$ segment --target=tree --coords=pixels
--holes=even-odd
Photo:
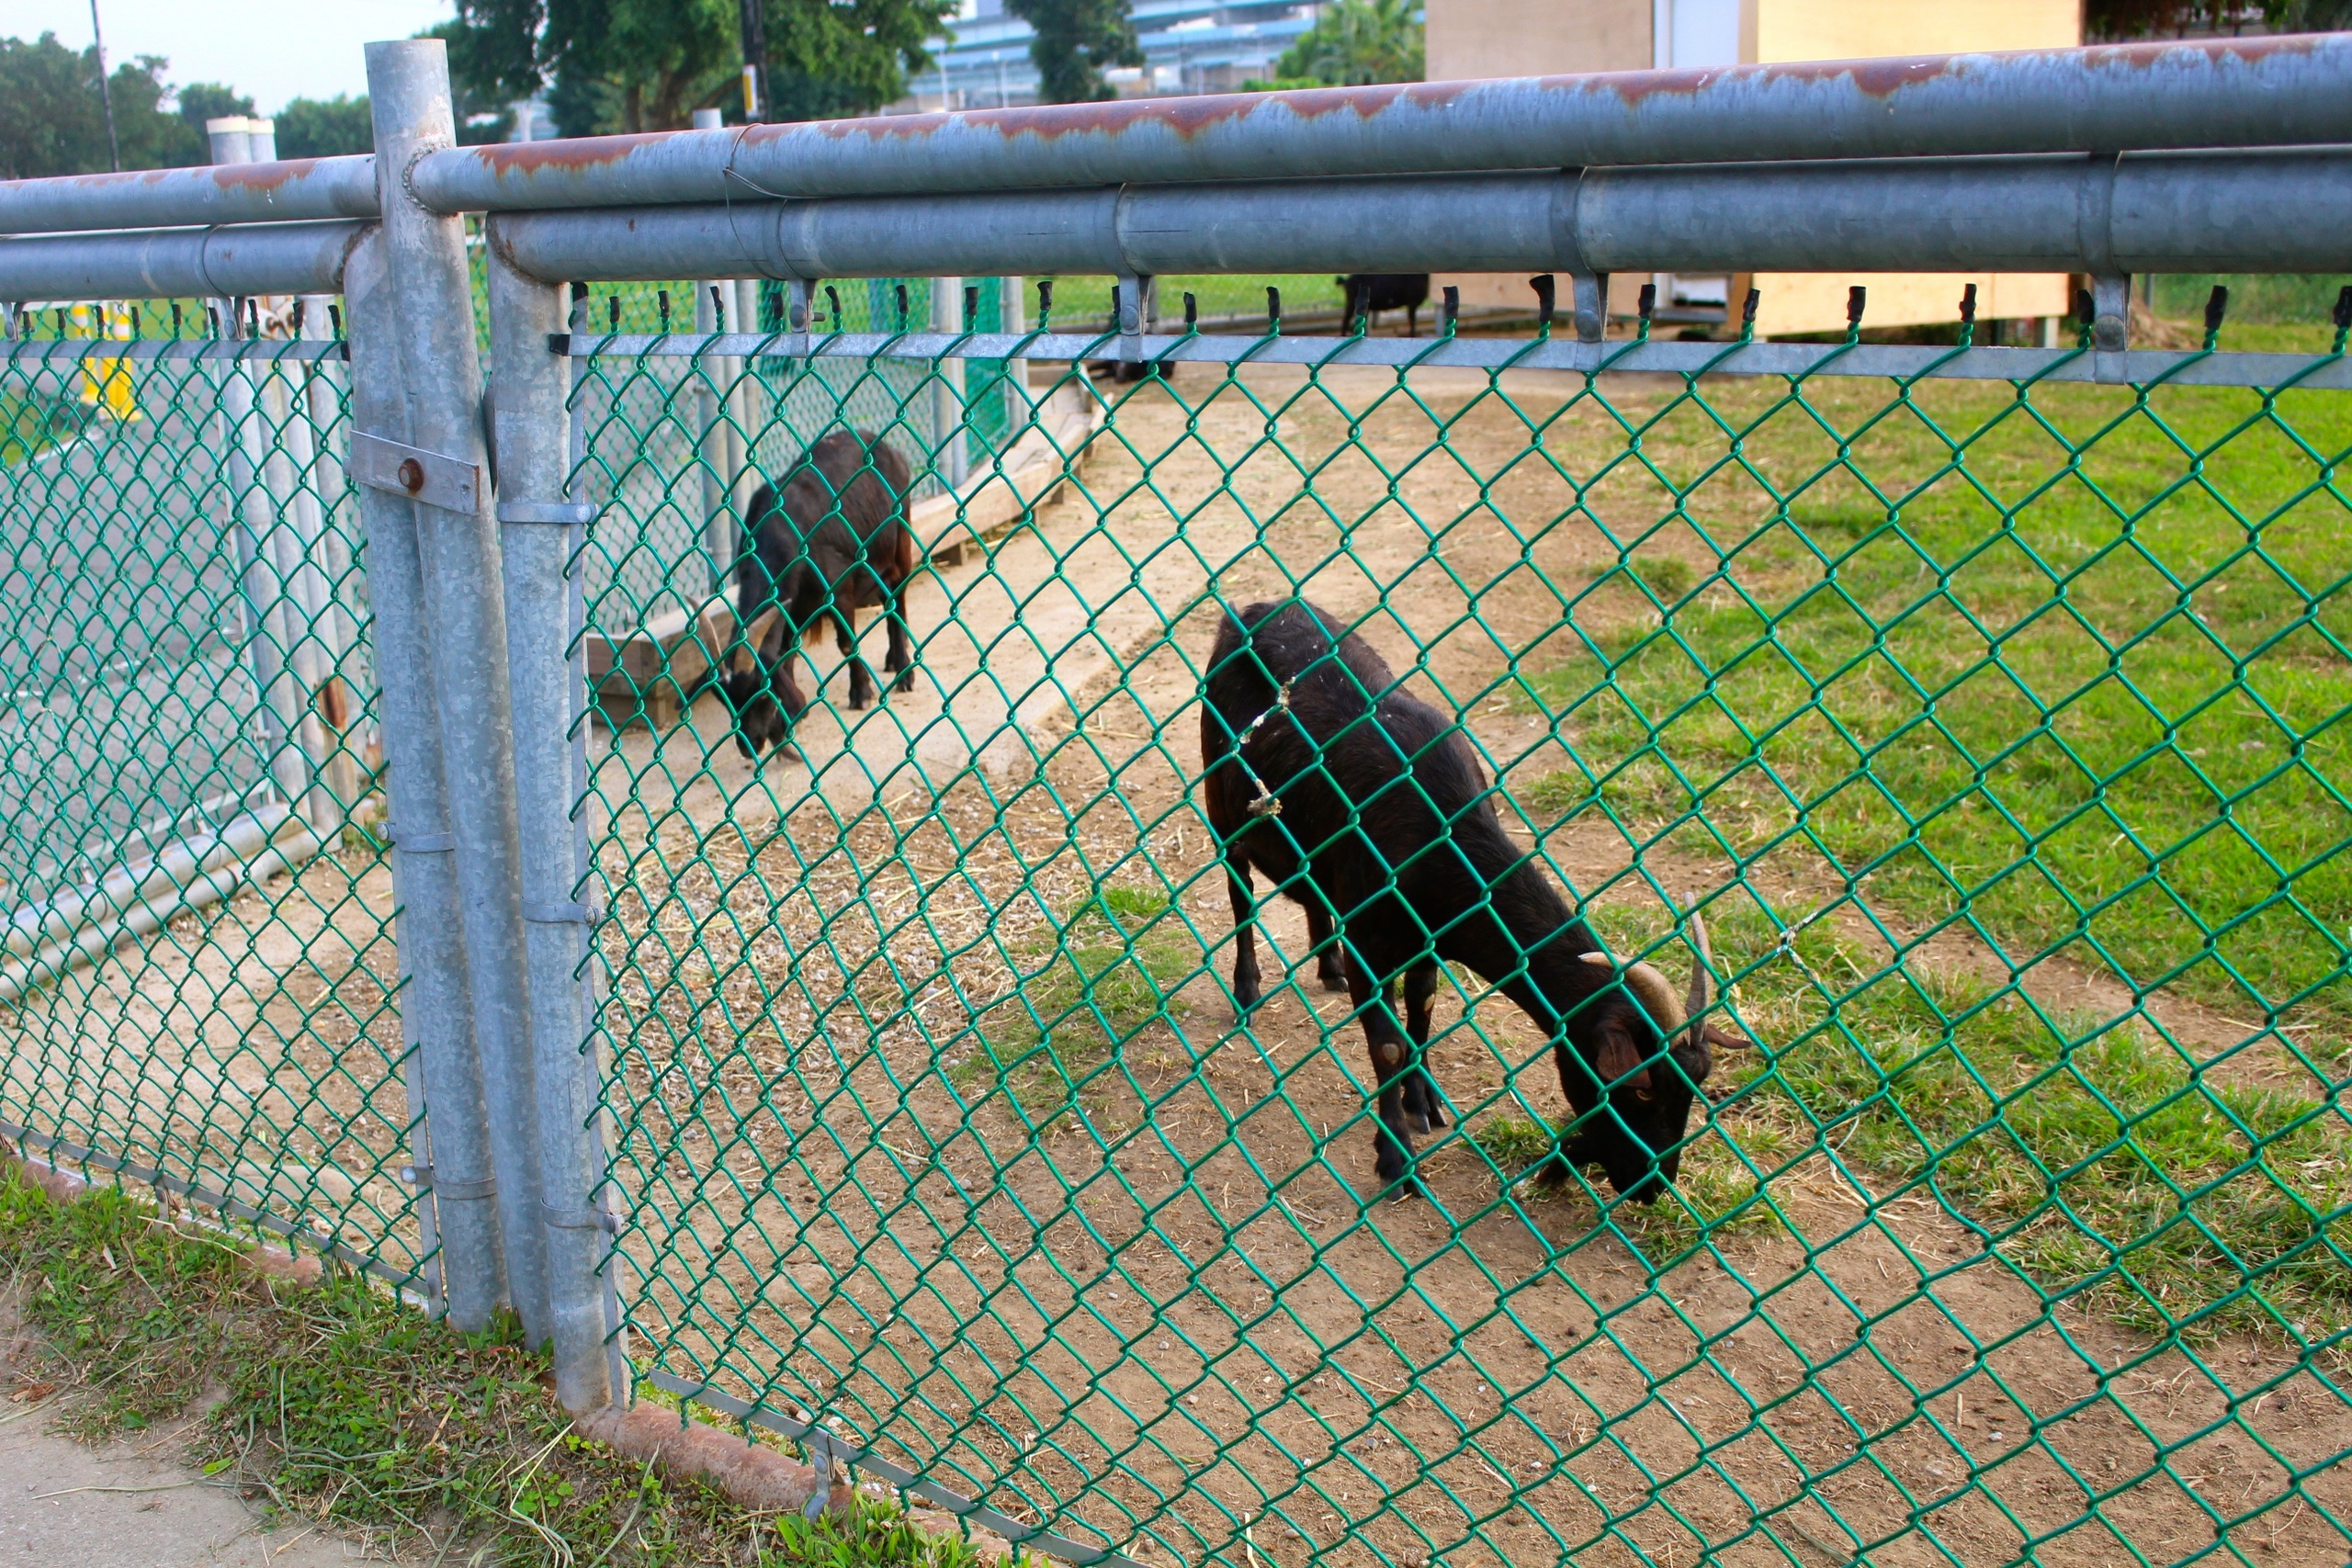
[[[735,105],[742,53],[739,0],[460,0],[458,19],[435,31],[450,44],[453,77],[484,99],[502,102],[526,96],[546,85],[557,124],[569,136],[684,127],[695,107]],[[956,9],[956,0],[759,0],[765,40],[770,118],[796,118],[865,112],[905,95],[909,74],[930,64],[927,42]]]
[[[1141,66],[1146,60],[1134,27],[1127,0],[1007,0],[1006,8],[1029,23],[1035,34],[1029,51],[1039,73],[1041,101],[1052,103],[1104,101],[1116,96],[1103,73],[1108,66]]]
[[[1424,29],[1416,0],[1340,0],[1319,17],[1276,62],[1278,78],[1307,81],[1325,85],[1354,85],[1421,80],[1425,73]]]
[[[369,97],[339,95],[327,101],[300,96],[288,102],[275,116],[277,150],[281,158],[311,158],[368,152],[374,147]]]
[[[104,172],[110,164],[105,113],[100,99],[96,50],[69,50],[51,32],[32,42],[0,38],[0,179]],[[202,135],[168,107],[172,94],[161,76],[168,62],[161,57],[143,56],[119,64],[107,76],[124,170],[197,164],[208,161]]]
[[[205,141],[207,121],[216,118],[253,116],[256,111],[254,99],[220,84],[196,83],[178,88],[175,94],[179,114],[207,149],[209,159],[209,141]]]

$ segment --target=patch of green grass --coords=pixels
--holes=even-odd
[[[1611,1225],[1660,1268],[1695,1247],[1702,1237],[1723,1238],[1777,1231],[1782,1223],[1776,1210],[1760,1197],[1760,1185],[1728,1140],[1710,1133],[1686,1145],[1675,1181],[1664,1195],[1652,1204],[1616,1203],[1608,1213]],[[1560,1129],[1547,1120],[1498,1110],[1469,1127],[1466,1137],[1493,1165],[1505,1188],[1542,1194]],[[1595,1187],[1607,1201],[1606,1185]]]
[[[1778,860],[1928,926],[1962,915],[2019,958],[2056,950],[2231,1011],[2307,1007],[2352,1021],[2345,946],[2352,926],[2351,602],[2340,546],[2352,504],[2323,471],[2352,448],[2352,400],[2335,394],[2159,389],[2142,406],[2109,389],[1925,386],[1905,408],[1872,382],[1822,382],[1776,402],[1772,388],[1707,388],[1709,415],[1689,403],[1658,412],[1643,436],[1641,480],[1618,474],[1646,516],[1671,483],[1722,565],[1677,604],[1635,528],[1635,567],[1668,613],[1613,571],[1572,595],[1577,629],[1522,676],[1524,699],[1553,716],[1585,763],[1513,787],[1522,805],[1554,817],[1609,811],[1646,835],[1676,829],[1693,852]],[[1718,420],[1739,432],[1736,461]]]
[[[1726,1139],[1726,1159],[1696,1163],[1742,1179],[1751,1164],[1770,1181],[1826,1149],[1879,1196],[1925,1186],[1944,1210],[1982,1229],[1993,1248],[2052,1293],[2086,1292],[2120,1320],[2146,1332],[2204,1338],[2234,1328],[2312,1342],[2352,1326],[2352,1156],[2343,1112],[2323,1098],[2245,1081],[2231,1067],[2195,1064],[2144,1029],[2043,1013],[2018,993],[1962,974],[1882,968],[1856,943],[1817,923],[1788,941],[1755,914],[1732,911],[1710,920],[1719,964],[1742,977],[1740,1010],[1766,1048],[1719,1055],[1719,1070],[1740,1092],[1697,1146]],[[1663,917],[1642,911],[1611,912],[1609,940],[1626,949],[1655,937]]]
[[[1174,992],[1202,966],[1202,945],[1159,889],[1105,884],[1046,932],[1024,942],[1017,960],[1023,976],[1019,987],[979,1013],[975,1021],[976,1046],[960,1056],[950,1074],[963,1086],[991,1078],[1001,1083],[1026,1120],[1041,1127],[1084,1111],[1098,1111],[1110,1097],[1113,1057],[1122,1047],[1162,1020],[1182,1016],[1190,1005]]]
[[[511,1330],[471,1337],[447,1329],[356,1278],[332,1275],[317,1288],[273,1287],[218,1236],[166,1224],[141,1203],[108,1190],[61,1206],[11,1171],[0,1174],[0,1259],[25,1322],[52,1350],[66,1429],[95,1440],[176,1416],[210,1383],[226,1386],[226,1397],[194,1427],[187,1456],[192,1466],[288,1523],[320,1524],[439,1561],[506,1563],[836,1564],[842,1568],[978,1568],[983,1555],[969,1543],[917,1530],[899,1510],[868,1501],[852,1520],[781,1520],[749,1515],[699,1483],[666,1484],[649,1469],[574,1435],[548,1391],[546,1358],[523,1348]]]

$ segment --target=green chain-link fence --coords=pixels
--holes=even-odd
[[[1468,364],[1446,344],[1399,349],[1413,365],[1316,364],[1285,340],[1191,340],[1159,377],[1118,389],[1039,360],[1030,398],[1093,416],[1025,421],[1055,479],[959,558],[926,556],[906,591],[915,685],[858,711],[829,637],[810,645],[791,748],[748,763],[713,690],[673,723],[628,724],[598,749],[591,791],[624,1314],[640,1370],[663,1386],[797,1424],[1080,1548],[1157,1563],[2324,1563],[2352,1551],[2346,1421],[2347,921],[2346,458],[2352,434],[2340,329],[2331,350],[2254,362],[2188,352],[2143,384],[2097,384],[2089,353],[2015,351],[1991,380],[1937,349],[1805,348],[1773,374],[1702,344],[1585,375],[1520,344]],[[1221,843],[1204,812],[1199,703],[1220,617],[1296,595],[1351,626],[1474,748],[1505,830],[1622,959],[1645,954],[1679,982],[1694,959],[1674,909],[1705,916],[1724,1049],[1664,1197],[1629,1203],[1595,1172],[1540,1180],[1569,1118],[1545,1035],[1481,974],[1443,966],[1424,1052],[1445,1116],[1416,1150],[1422,1199],[1382,1195],[1357,1008],[1317,984],[1300,911],[1258,883],[1267,995],[1238,1020]],[[845,422],[932,468],[920,419],[940,369],[828,360],[813,354],[737,371],[635,339],[579,352],[591,488],[681,417],[681,387],[756,378],[761,471]],[[654,582],[718,576],[693,527],[655,535],[651,494],[616,483],[588,543],[590,636],[622,640],[654,616]]]
[[[347,421],[339,343],[139,336],[169,318],[189,331],[206,313],[150,303],[142,319],[91,306],[26,317],[0,367],[0,413],[9,422],[0,514],[0,877],[8,911],[0,986],[0,1124],[28,1153],[68,1168],[122,1174],[418,1285],[433,1243],[403,1181],[413,1110],[403,1088],[388,860],[371,832],[379,759],[360,553],[342,464]]]

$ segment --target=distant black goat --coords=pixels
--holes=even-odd
[[[912,690],[913,676],[902,606],[903,586],[917,564],[918,551],[904,512],[911,479],[909,464],[897,448],[871,434],[839,430],[823,436],[786,475],[780,492],[764,484],[754,493],[746,514],[750,546],[736,564],[738,626],[746,633],[771,607],[778,613],[760,643],[752,666],[730,670],[724,688],[736,721],[736,743],[754,761],[763,748],[780,747],[808,703],[793,673],[800,645],[831,620],[850,669],[850,707],[862,710],[878,695],[872,672],[855,652],[854,613],[876,606],[885,613],[888,642],[884,672],[897,674],[896,690]]]
[[[1351,324],[1359,316],[1365,318],[1367,329],[1380,311],[1405,308],[1408,315],[1408,335],[1418,336],[1418,310],[1429,300],[1430,274],[1387,274],[1374,273],[1340,276],[1335,278],[1345,298],[1347,321]]]
[[[1747,1043],[1699,1020],[1706,1005],[1704,927],[1693,917],[1690,934],[1699,954],[1686,999],[1646,963],[1617,966],[1500,827],[1470,745],[1454,721],[1404,692],[1374,649],[1317,606],[1296,600],[1254,604],[1222,622],[1208,662],[1203,715],[1204,812],[1223,845],[1237,932],[1233,994],[1245,1010],[1261,997],[1251,919],[1253,869],[1305,908],[1323,984],[1345,984],[1363,1025],[1379,1094],[1376,1170],[1384,1186],[1407,1177],[1410,1134],[1444,1124],[1435,1089],[1422,1063],[1441,961],[1461,963],[1499,988],[1552,1038],[1563,1093],[1577,1119],[1609,1102],[1566,1143],[1546,1174],[1562,1177],[1568,1164],[1600,1163],[1618,1192],[1645,1201],[1674,1178],[1692,1096],[1712,1069],[1711,1046]],[[1394,1015],[1395,984],[1403,978],[1406,1030]]]

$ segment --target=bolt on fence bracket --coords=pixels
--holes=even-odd
[[[480,465],[356,431],[350,436],[349,477],[360,484],[458,513],[477,511],[483,486]]]
[[[1608,314],[1608,273],[1571,272],[1573,312],[1577,342],[1596,344],[1605,340]]]
[[[2102,384],[2121,384],[2127,378],[2125,354],[2127,348],[2131,280],[2127,274],[2094,275],[2092,291],[2094,305],[2092,341],[2096,356],[2094,379]]]
[[[1115,324],[1119,337],[1118,357],[1124,362],[1136,363],[1143,358],[1141,337],[1146,329],[1147,294],[1150,281],[1148,276],[1122,274],[1116,283],[1117,321]]]

